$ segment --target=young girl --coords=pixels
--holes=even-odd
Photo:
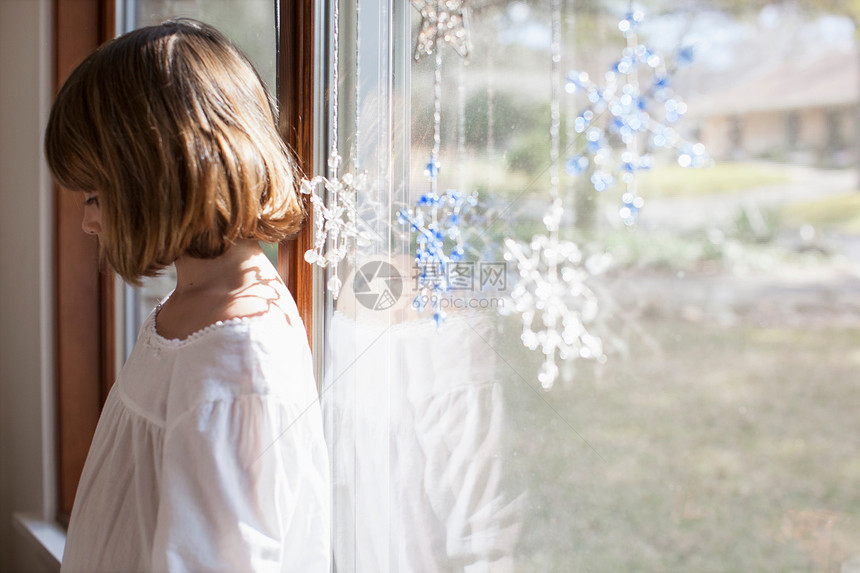
[[[273,108],[258,75],[242,53],[216,30],[195,21],[181,20],[133,31],[104,45],[81,64],[64,85],[51,112],[46,135],[46,153],[53,174],[61,185],[84,192],[83,230],[98,237],[101,254],[125,280],[135,283],[175,263],[178,280],[174,292],[144,322],[134,349],[107,398],[79,484],[69,526],[62,571],[106,571],[328,571],[330,560],[329,468],[306,334],[292,298],[257,242],[279,241],[297,230],[302,217],[292,160],[276,131]]]

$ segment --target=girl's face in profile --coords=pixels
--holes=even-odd
[[[94,192],[84,191],[84,209],[82,223],[82,228],[85,233],[92,235],[98,235],[101,231],[101,224],[102,222],[99,204],[98,192]]]

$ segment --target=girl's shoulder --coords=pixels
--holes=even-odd
[[[163,347],[177,349],[194,346],[219,345],[219,338],[226,338],[230,343],[239,344],[244,340],[252,338],[266,340],[305,331],[294,300],[286,288],[268,291],[254,288],[224,300],[204,301],[194,307],[171,308],[173,320],[167,320],[163,308],[171,303],[173,297],[169,295],[159,303],[144,323],[142,334],[147,334],[148,341]],[[179,328],[174,327],[178,321],[184,321]],[[243,350],[237,346],[236,351]]]
[[[155,331],[164,339],[180,341],[197,338],[199,334],[220,326],[245,319],[281,312],[289,322],[294,322],[298,315],[296,306],[287,288],[277,277],[267,280],[261,277],[254,281],[237,289],[227,290],[221,286],[199,289],[192,292],[172,293],[161,302],[156,309],[153,318]]]
[[[308,390],[314,388],[312,359],[305,330],[293,303],[292,307],[282,304],[272,305],[261,312],[230,317],[210,324],[182,339],[168,339],[160,335],[155,328],[156,312],[144,327],[142,342],[172,364],[168,395],[167,418],[206,402],[235,400],[252,395],[271,397],[281,400],[306,400],[309,395]]]

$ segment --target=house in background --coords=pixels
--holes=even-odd
[[[855,131],[855,113],[860,97],[858,86],[859,57],[853,52],[839,52],[812,60],[795,60],[766,73],[740,82],[724,90],[712,92],[688,100],[690,110],[689,119],[698,125],[698,138],[707,148],[711,156],[718,160],[762,158],[832,167],[850,165],[853,159],[851,149]]]

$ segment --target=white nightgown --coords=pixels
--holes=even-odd
[[[328,572],[330,563],[330,486],[328,457],[306,334],[297,316],[290,321],[276,308],[263,315],[220,322],[182,340],[166,340],[155,331],[155,312],[144,322],[135,347],[106,400],[82,474],[71,515],[62,567],[63,573],[111,571]]]

